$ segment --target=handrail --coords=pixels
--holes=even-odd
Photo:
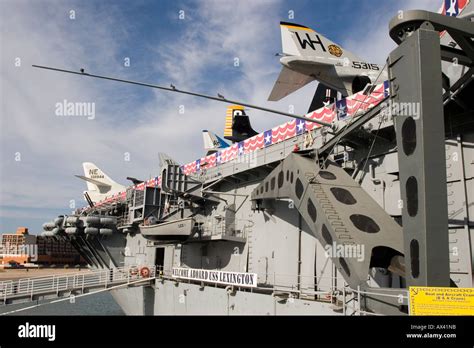
[[[78,290],[82,292],[87,288],[108,287],[132,281],[152,279],[160,268],[159,266],[140,265],[142,266],[128,266],[116,268],[77,272],[64,275],[55,275],[39,277],[25,278],[13,280],[0,281],[0,297],[5,305],[9,299],[16,298],[29,297],[33,299],[35,295],[44,295],[54,293],[58,295],[62,292],[72,292]],[[144,267],[148,267],[149,273],[147,276],[142,276],[141,271]]]
[[[108,288],[123,284],[124,285],[139,283],[143,280],[164,279],[178,282],[197,283],[202,284],[202,281],[184,280],[173,277],[171,270],[166,270],[161,266],[153,266],[144,265],[140,266],[127,266],[117,268],[78,272],[64,275],[55,275],[43,277],[36,277],[13,280],[0,281],[0,301],[6,304],[9,299],[28,297],[32,300],[36,296],[65,293],[76,291],[84,292],[86,288]],[[298,284],[286,284],[280,281],[286,277],[295,277],[295,275],[273,273],[265,279],[272,279],[274,283],[267,286],[257,286],[249,291],[273,291],[273,293],[280,291],[287,292],[298,298],[302,296],[315,296],[314,301],[330,301],[340,305],[344,315],[375,315],[377,314],[365,311],[361,307],[361,295],[369,296],[373,295],[396,298],[403,300],[408,298],[407,289],[391,289],[399,294],[379,292],[374,288],[369,291],[349,288],[347,284],[343,281],[335,285],[335,280],[341,280],[336,276],[310,276],[300,275]],[[147,267],[150,272],[149,277],[144,277],[139,273],[142,267]],[[331,280],[326,284],[320,285],[321,280]],[[310,285],[308,278],[315,282]]]
[[[314,301],[329,301],[340,304],[344,315],[379,315],[379,314],[366,311],[361,306],[362,296],[370,296],[372,295],[391,298],[397,298],[403,301],[408,299],[408,290],[403,288],[393,288],[387,289],[399,294],[394,294],[386,293],[386,288],[378,292],[376,288],[371,288],[370,291],[363,290],[359,287],[355,289],[349,287],[345,281],[336,276],[310,276],[300,275],[298,283],[285,284],[281,282],[282,277],[298,277],[294,274],[284,274],[268,273],[259,275],[268,279],[273,280],[273,284],[269,283],[264,286],[259,286],[247,289],[253,292],[260,291],[284,292],[298,296],[315,296]],[[224,287],[225,285],[197,280],[174,278],[169,270],[165,270],[158,278],[180,282],[193,283],[202,285],[207,283],[210,286],[217,286]],[[331,280],[322,286],[320,285],[321,280]],[[314,283],[309,284],[308,279],[313,279]],[[330,298],[320,298],[326,294]],[[239,289],[241,288],[235,285],[235,288]],[[337,279],[337,285],[334,284]],[[305,300],[311,300],[306,297]]]

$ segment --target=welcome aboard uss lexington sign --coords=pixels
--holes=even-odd
[[[184,268],[173,268],[172,272],[172,276],[175,278],[187,279],[215,283],[245,287],[257,287],[257,274],[253,273],[245,273],[209,270],[200,269]]]

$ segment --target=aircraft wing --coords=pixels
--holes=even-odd
[[[277,80],[275,83],[270,95],[268,99],[270,101],[277,101],[281,99],[294,92],[315,79],[311,76],[310,76],[291,70],[284,65]]]

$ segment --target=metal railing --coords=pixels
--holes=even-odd
[[[235,218],[231,226],[226,225],[224,216],[221,221],[212,224],[212,228],[205,226],[202,227],[201,237],[207,238],[210,237],[218,237],[222,238],[229,237],[234,237],[243,239],[247,239],[248,231],[252,226],[248,226],[249,220],[245,219],[241,219]],[[240,230],[235,228],[239,226],[243,226]]]
[[[377,288],[373,288],[369,291],[364,290],[359,287],[356,289],[350,288],[348,284],[340,277],[334,276],[309,276],[289,274],[265,273],[258,276],[262,279],[266,279],[266,282],[259,282],[259,286],[250,288],[246,288],[237,286],[232,286],[232,288],[245,291],[268,293],[270,291],[276,297],[280,297],[285,298],[284,294],[288,295],[284,300],[301,299],[319,302],[331,303],[341,311],[343,315],[371,315],[376,316],[381,314],[365,311],[362,303],[364,297],[376,297],[389,299],[390,298],[397,299],[399,304],[408,302],[408,290],[404,288],[390,288],[392,293],[388,293],[384,290],[378,291]],[[228,287],[228,285],[198,280],[174,278],[170,270],[159,271],[158,279],[162,279],[171,280],[175,282],[191,283],[216,287]]]
[[[18,298],[29,298],[33,300],[35,296],[54,294],[59,295],[63,293],[78,291],[82,293],[86,290],[94,288],[106,288],[122,284],[135,283],[141,280],[145,281],[153,279],[159,271],[156,266],[142,265],[144,266],[128,266],[109,269],[93,270],[89,270],[62,275],[55,275],[3,281],[0,282],[0,299],[6,305],[8,300]]]
[[[48,295],[67,296],[75,292],[83,293],[90,289],[107,289],[122,285],[145,285],[147,281],[158,279],[169,280],[176,282],[190,283],[218,287],[228,287],[227,285],[205,282],[198,280],[182,279],[173,277],[170,269],[164,270],[162,266],[127,266],[118,268],[75,272],[70,274],[46,276],[4,281],[0,281],[0,302],[7,304],[8,300],[28,298],[33,301],[37,296]],[[271,273],[261,277],[268,280],[264,283],[260,283],[258,287],[248,288],[241,288],[235,285],[233,288],[245,291],[258,292],[272,292],[272,296],[285,298],[284,294],[288,295],[285,300],[300,299],[330,303],[334,304],[344,315],[379,315],[375,313],[365,311],[361,305],[362,298],[366,296],[375,296],[391,298],[396,298],[401,303],[408,300],[407,289],[392,289],[393,293],[382,292],[374,288],[369,291],[365,291],[359,288],[355,289],[350,288],[340,277],[332,276],[309,276]]]
[[[408,303],[408,290],[404,288],[389,288],[389,294],[384,287],[380,291],[375,287],[371,288],[369,292],[358,287],[355,289],[350,287],[341,277],[335,276],[310,276],[290,274],[266,274],[267,282],[274,291],[285,292],[291,294],[296,298],[301,298],[308,299],[308,296],[313,297],[315,301],[320,301],[333,303],[341,309],[344,315],[379,315],[376,313],[368,312],[363,310],[361,304],[363,297],[376,297],[389,299],[391,298],[396,299],[399,304]]]

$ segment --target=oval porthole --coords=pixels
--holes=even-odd
[[[407,206],[407,211],[409,215],[409,216],[413,217],[417,215],[418,211],[418,186],[416,178],[413,176],[411,176],[407,179],[406,184]]]
[[[413,239],[410,243],[410,248],[411,268],[411,273],[413,277],[414,278],[418,278],[419,274],[419,244],[417,240]]]
[[[319,171],[319,176],[324,179],[329,180],[336,180],[336,176],[332,173],[327,171],[320,170],[322,171]]]
[[[309,215],[313,222],[316,222],[317,216],[317,212],[316,208],[311,199],[308,199],[307,204],[307,210]]]
[[[402,145],[404,153],[408,156],[412,154],[415,150],[417,145],[416,130],[416,123],[412,117],[407,117],[404,121],[402,125]]]
[[[280,189],[283,185],[284,179],[284,175],[283,171],[280,171],[278,177],[278,186]]]
[[[322,226],[321,233],[322,231],[322,236],[324,240],[327,244],[332,245],[333,241],[332,237],[330,233],[325,224],[323,224]]]
[[[300,199],[303,193],[304,189],[303,185],[300,179],[298,178],[296,179],[295,188],[295,193],[298,198],[299,199]]]
[[[336,199],[343,204],[352,205],[357,203],[356,199],[353,196],[349,191],[343,188],[335,187],[331,188],[330,189],[330,190]]]
[[[371,218],[365,215],[359,214],[354,214],[350,216],[350,220],[351,220],[355,227],[364,232],[369,233],[376,233],[380,231],[380,228],[376,222]]]

